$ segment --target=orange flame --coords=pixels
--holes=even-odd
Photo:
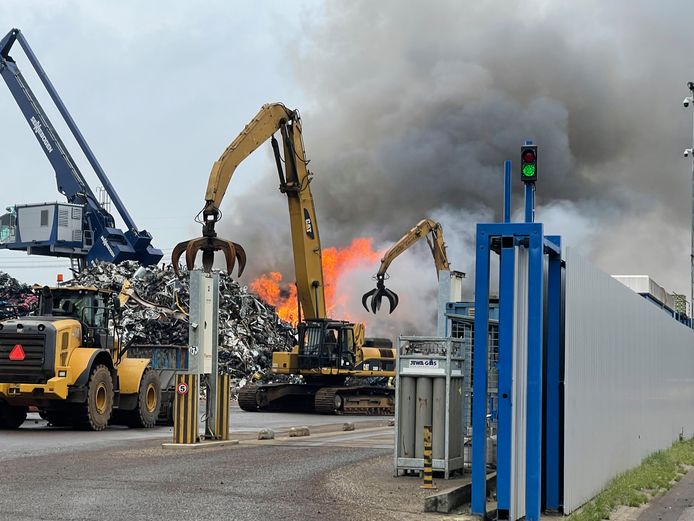
[[[341,319],[348,320],[348,293],[338,294],[337,287],[339,279],[353,270],[367,266],[373,266],[381,260],[382,252],[374,251],[371,238],[357,238],[352,241],[350,245],[342,248],[331,247],[323,249],[322,258],[327,314]],[[296,285],[292,283],[283,282],[282,274],[277,272],[271,272],[262,275],[250,283],[250,289],[265,301],[274,306],[280,318],[293,324],[298,323],[298,315]]]
[[[275,307],[278,315],[282,320],[295,324],[298,322],[297,300],[297,292],[295,284],[282,283],[283,275],[278,272],[272,272],[262,275],[250,283],[250,290],[257,294],[261,299]]]

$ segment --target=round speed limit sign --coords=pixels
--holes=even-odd
[[[186,383],[182,382],[183,383],[179,383],[177,387],[177,393],[180,395],[184,395],[188,393],[188,386]]]

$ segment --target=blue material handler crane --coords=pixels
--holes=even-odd
[[[46,203],[14,206],[0,218],[0,248],[23,251],[30,254],[71,258],[76,269],[99,261],[115,263],[133,259],[144,265],[155,265],[163,256],[162,252],[151,245],[152,236],[146,231],[139,229],[105,173],[20,30],[12,29],[0,42],[0,74],[8,87],[55,172],[58,190],[66,197],[67,203]],[[13,59],[9,53],[16,41],[20,45],[51,98],[126,226],[125,232],[118,228],[105,200],[99,200],[90,187]]]

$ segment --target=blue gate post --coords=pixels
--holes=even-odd
[[[526,521],[540,521],[541,503],[542,441],[542,381],[543,359],[543,317],[544,297],[543,286],[544,264],[544,240],[542,223],[530,225],[529,249],[528,296],[528,335],[526,408],[527,412],[526,435],[526,502]]]
[[[484,517],[486,516],[486,403],[488,379],[487,368],[488,335],[489,323],[489,290],[490,268],[490,248],[489,237],[483,225],[478,224],[476,242],[475,308],[473,356],[472,453],[472,490],[471,507],[472,513]]]
[[[497,511],[508,511],[510,507],[511,461],[511,441],[512,437],[511,408],[513,359],[514,317],[515,269],[515,239],[513,235],[501,237],[501,249],[499,295],[498,384],[497,460]]]
[[[545,408],[545,453],[544,457],[545,489],[545,509],[555,511],[560,510],[560,470],[561,460],[560,447],[560,427],[561,342],[562,291],[561,284],[561,238],[557,236],[547,236],[547,241],[555,245],[559,251],[549,254],[547,281],[546,337],[544,398]]]

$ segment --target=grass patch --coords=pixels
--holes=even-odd
[[[620,506],[626,506],[637,507],[649,501],[650,497],[664,492],[670,489],[673,482],[679,481],[689,466],[694,466],[694,439],[677,442],[670,448],[653,454],[644,459],[640,466],[614,478],[601,493],[588,503],[568,517],[568,521],[601,521],[609,518],[610,513]]]

